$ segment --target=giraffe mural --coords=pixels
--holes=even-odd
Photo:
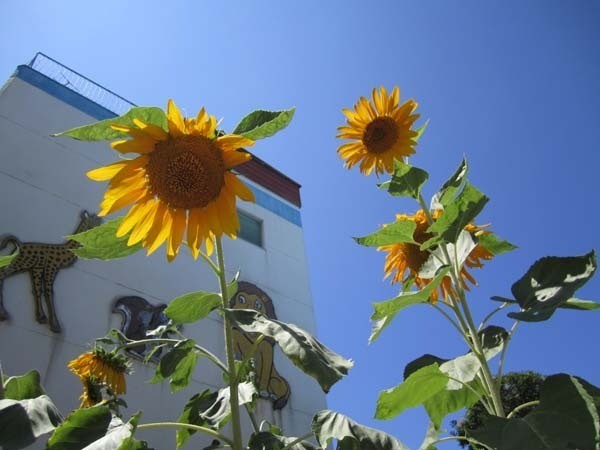
[[[35,317],[38,322],[43,324],[48,323],[50,329],[55,333],[59,333],[61,329],[55,310],[53,285],[59,270],[72,266],[78,258],[71,250],[81,245],[72,239],[60,244],[53,244],[30,242],[22,242],[14,235],[4,236],[0,243],[0,250],[6,248],[8,244],[12,244],[14,248],[13,252],[18,250],[18,255],[12,260],[10,264],[0,269],[0,321],[6,321],[9,316],[3,304],[3,284],[5,279],[17,273],[29,272],[34,299],[35,311]],[[100,224],[101,218],[84,210],[80,215],[80,221],[74,233],[80,233]],[[45,312],[42,303],[42,297],[44,297],[46,308]]]

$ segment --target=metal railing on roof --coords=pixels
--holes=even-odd
[[[118,115],[122,115],[132,107],[137,105],[104,87],[46,55],[39,51],[30,62],[29,67],[61,84],[71,90],[81,95]]]

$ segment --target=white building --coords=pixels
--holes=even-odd
[[[23,242],[59,243],[76,228],[82,210],[96,212],[106,186],[87,180],[85,172],[115,160],[115,154],[105,142],[91,143],[49,136],[54,133],[120,114],[132,107],[131,103],[48,57],[38,54],[30,64],[19,66],[0,92],[0,236],[15,235]],[[94,339],[121,325],[122,317],[112,312],[116,299],[125,296],[141,296],[153,304],[167,303],[179,295],[200,290],[218,290],[216,280],[202,262],[193,260],[185,248],[171,265],[160,250],[150,257],[141,252],[124,259],[107,262],[79,259],[74,266],[60,271],[54,285],[56,311],[62,327],[62,333],[53,333],[46,324],[37,323],[34,314],[34,298],[29,274],[25,272],[8,277],[3,284],[4,305],[9,315],[8,320],[0,322],[0,361],[5,375],[22,374],[34,368],[41,373],[43,386],[64,415],[79,405],[82,384],[66,367],[69,361],[89,348]],[[255,284],[271,297],[279,320],[294,323],[314,334],[316,330],[300,217],[299,185],[262,161],[255,159],[238,170],[256,194],[256,204],[240,203],[246,239],[228,240],[224,243],[229,279],[240,269],[242,280]],[[221,374],[205,359],[200,358],[191,386],[173,395],[167,383],[150,385],[155,368],[134,363],[134,374],[127,378],[127,416],[143,409],[142,423],[177,420],[188,398],[206,388],[222,388]],[[274,365],[291,386],[291,397],[282,409],[274,412],[270,400],[261,400],[258,409],[262,417],[281,426],[286,434],[298,436],[308,432],[313,414],[327,405],[317,382],[297,370],[277,348]],[[222,322],[216,314],[201,322],[184,328],[183,333],[224,359]],[[138,438],[147,440],[151,447],[163,450],[175,448],[175,429],[140,430]],[[195,434],[188,445],[198,448],[212,440]]]

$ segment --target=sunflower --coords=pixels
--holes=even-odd
[[[68,368],[81,379],[85,386],[92,376],[96,384],[104,384],[116,395],[120,395],[126,393],[126,388],[125,375],[128,371],[129,367],[126,358],[120,355],[108,352],[100,347],[96,347],[93,351],[84,353],[68,363]]]
[[[109,187],[101,204],[100,217],[112,213],[133,204],[117,229],[117,237],[129,235],[127,243],[131,246],[141,242],[150,255],[166,241],[167,260],[172,261],[177,255],[187,228],[187,242],[194,257],[198,258],[200,246],[205,243],[208,254],[213,252],[213,238],[224,234],[235,237],[240,228],[236,208],[236,197],[248,201],[254,201],[253,192],[232,173],[230,169],[249,160],[252,155],[239,149],[253,145],[254,141],[241,136],[229,134],[217,136],[217,120],[202,108],[195,118],[184,118],[173,101],[169,100],[167,108],[168,131],[138,119],[133,119],[134,126],[111,125],[113,129],[129,134],[132,139],[120,140],[111,143],[111,147],[121,153],[139,153],[135,159],[124,160],[90,171],[87,175],[95,181],[109,181]]]
[[[102,385],[93,377],[86,377],[82,379],[83,387],[83,393],[80,397],[82,401],[79,408],[87,408],[95,405],[101,402],[103,399],[101,391]]]
[[[347,118],[347,125],[337,128],[340,132],[337,137],[355,141],[340,146],[337,151],[341,158],[345,160],[346,167],[351,168],[358,163],[361,173],[368,175],[375,169],[376,174],[387,172],[394,173],[394,159],[401,161],[415,152],[417,132],[411,128],[420,115],[413,113],[418,105],[412,98],[399,106],[399,88],[395,87],[389,96],[385,88],[381,87],[378,91],[375,87],[372,93],[372,102],[362,96],[352,110],[344,109],[344,113]]]
[[[419,277],[419,271],[432,253],[428,250],[421,250],[419,246],[434,235],[427,232],[429,226],[426,214],[423,210],[419,210],[413,215],[400,214],[395,217],[399,220],[410,220],[415,222],[416,228],[413,235],[413,239],[418,244],[404,243],[387,245],[379,247],[378,250],[387,252],[384,268],[385,277],[391,277],[392,284],[405,281],[410,277],[414,277],[414,282],[420,290],[432,280]],[[467,257],[461,272],[461,281],[464,288],[468,290],[467,279],[472,285],[477,285],[476,281],[468,271],[467,268],[483,267],[482,260],[490,260],[493,255],[489,251],[478,244]],[[457,295],[450,276],[445,276],[441,282],[440,289],[433,292],[430,299],[433,303],[437,302],[440,292],[444,301],[450,296],[456,297]],[[486,232],[480,226],[469,224],[464,229],[475,236]],[[432,215],[435,221],[444,211],[438,210]]]

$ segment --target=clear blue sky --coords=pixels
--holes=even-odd
[[[343,123],[342,110],[377,85],[400,86],[403,98],[413,97],[420,103],[419,112],[432,121],[411,163],[426,168],[432,177],[425,193],[430,196],[466,153],[472,165],[471,181],[492,198],[478,222],[493,224],[494,231],[520,246],[519,250],[499,258],[473,273],[480,282],[470,299],[478,318],[495,305],[488,297],[509,294],[510,284],[522,275],[536,258],[549,254],[568,256],[599,248],[598,169],[600,162],[600,2],[534,1],[495,2],[467,1],[294,2],[266,1],[211,2],[121,1],[83,2],[3,1],[0,7],[0,79],[6,79],[18,64],[26,62],[40,50],[138,104],[163,106],[170,96],[191,114],[204,104],[230,130],[250,109],[298,107],[294,122],[284,133],[255,145],[255,153],[302,184],[303,222],[320,338],[335,350],[357,361],[354,370],[329,395],[329,406],[361,422],[392,432],[412,448],[419,444],[427,423],[422,410],[413,410],[385,423],[372,420],[377,393],[400,382],[404,364],[426,352],[449,358],[465,350],[452,331],[429,307],[414,307],[401,314],[375,345],[367,346],[371,302],[392,297],[397,290],[382,280],[383,254],[355,245],[349,236],[363,235],[392,220],[396,212],[414,212],[416,206],[408,200],[391,199],[375,189],[376,179],[344,170],[337,154],[336,127]],[[534,369],[546,374],[568,371],[600,385],[598,350],[600,313],[559,312],[549,323],[522,325],[509,352],[508,370]],[[579,293],[582,298],[599,299],[599,275]]]

